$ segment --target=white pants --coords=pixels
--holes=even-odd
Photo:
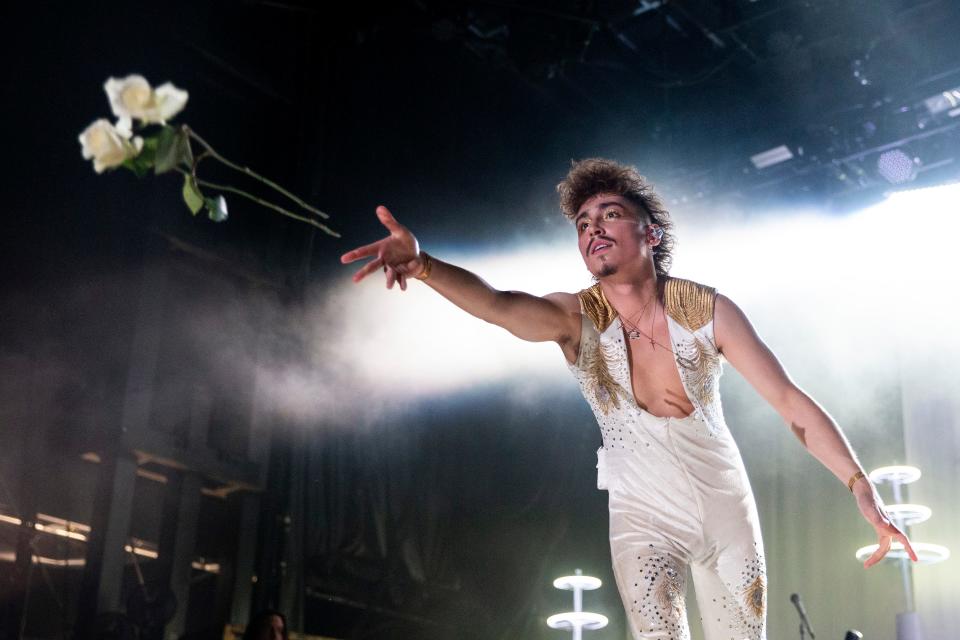
[[[755,503],[738,449],[728,432],[712,437],[703,422],[692,416],[683,419],[659,418],[641,410],[635,425],[636,450],[605,448],[598,451],[598,486],[609,490],[610,538],[614,572],[634,639],[686,640],[690,637],[685,602],[687,568],[690,568],[707,640],[765,640],[766,579],[761,536]]]

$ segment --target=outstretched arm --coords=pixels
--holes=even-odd
[[[422,277],[429,264],[429,274],[424,282],[456,305],[476,317],[502,327],[522,339],[535,342],[552,341],[559,343],[569,361],[575,359],[579,341],[580,325],[579,307],[575,296],[567,293],[558,293],[540,297],[521,292],[496,290],[476,275],[464,269],[441,261],[420,251],[416,238],[409,230],[398,222],[386,207],[380,206],[375,213],[389,232],[388,236],[378,241],[345,253],[340,260],[344,264],[365,258],[371,258],[352,278],[358,282],[375,271],[383,269],[390,289],[396,281],[403,290],[410,278]]]
[[[838,425],[816,402],[793,382],[775,356],[759,337],[742,311],[725,296],[719,295],[716,302],[715,321],[715,334],[719,349],[727,359],[773,407],[784,419],[804,446],[845,485],[859,472],[863,474],[863,469]],[[851,487],[862,515],[874,528],[878,536],[879,548],[865,563],[866,568],[884,558],[894,540],[902,542],[913,560],[917,559],[908,539],[890,520],[885,511],[882,500],[870,480],[863,475]]]

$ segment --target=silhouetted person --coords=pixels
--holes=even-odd
[[[288,634],[285,616],[278,611],[270,609],[265,609],[255,614],[251,619],[243,635],[243,640],[288,640]]]

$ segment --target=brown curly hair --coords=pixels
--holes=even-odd
[[[673,223],[659,196],[654,192],[651,184],[632,166],[601,158],[591,158],[572,162],[571,168],[564,180],[557,185],[561,210],[568,219],[573,220],[584,202],[599,193],[612,193],[625,198],[646,212],[652,224],[656,224],[664,231],[661,241],[654,249],[654,261],[656,273],[661,276],[666,276],[670,269],[675,239],[672,232]]]

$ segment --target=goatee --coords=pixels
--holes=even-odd
[[[616,274],[618,270],[616,266],[608,263],[604,263],[596,275],[597,278],[601,278]]]

